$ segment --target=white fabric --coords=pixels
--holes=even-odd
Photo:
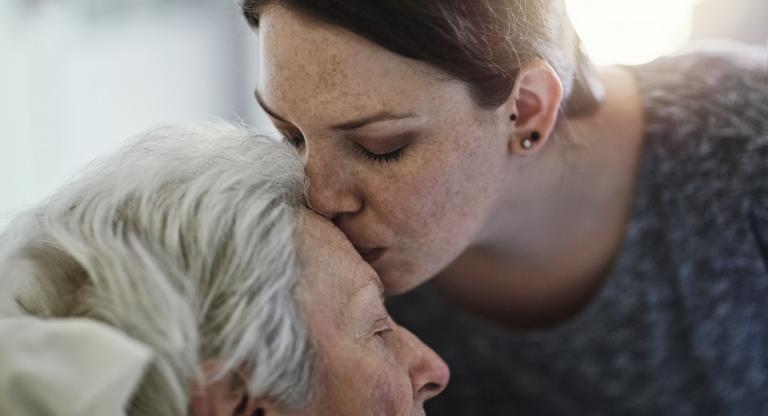
[[[125,408],[140,381],[153,353],[148,347],[104,324],[86,319],[43,320],[30,317],[0,318],[0,416],[108,416],[125,415]]]

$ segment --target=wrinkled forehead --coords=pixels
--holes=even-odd
[[[323,262],[330,257],[334,257],[344,263],[354,263],[354,258],[350,258],[349,253],[355,251],[351,243],[335,225],[317,213],[306,208],[303,208],[299,216],[297,234],[299,251],[302,262],[313,263]]]
[[[363,285],[370,284],[377,286],[381,284],[374,270],[363,260],[343,233],[329,221],[317,214],[309,210],[304,210],[301,214],[297,231],[299,255],[301,261],[302,277],[308,284],[321,292],[328,293],[332,289],[338,296],[348,296]]]

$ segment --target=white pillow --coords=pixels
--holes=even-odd
[[[9,317],[0,319],[0,415],[29,416],[110,416],[125,415],[126,406],[139,383],[152,356],[151,350],[146,346],[107,325],[88,319],[65,319],[45,320],[32,317]]]

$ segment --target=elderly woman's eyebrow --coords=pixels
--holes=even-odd
[[[381,280],[375,272],[370,272],[372,273],[367,273],[363,276],[363,280],[357,290],[358,291],[370,285],[372,285],[376,287],[378,293],[383,301],[385,297],[385,292],[384,287]]]
[[[382,282],[378,275],[374,272],[366,274],[366,279],[370,282],[368,283],[376,286],[378,292],[382,302],[385,300],[385,290]]]
[[[385,292],[383,284],[375,272],[364,273],[362,278],[358,279],[348,298],[344,303],[346,307],[362,292],[372,286],[376,288],[380,300],[383,304],[385,300]]]

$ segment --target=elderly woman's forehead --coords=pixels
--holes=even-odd
[[[299,223],[299,246],[300,256],[307,272],[315,277],[325,277],[319,280],[311,279],[317,284],[321,281],[325,283],[330,283],[327,278],[333,277],[334,286],[346,292],[354,292],[362,286],[370,285],[381,288],[381,282],[375,271],[366,263],[362,259],[349,241],[339,229],[329,221],[315,213],[308,210],[301,215]]]
[[[304,243],[311,242],[322,241],[322,245],[333,250],[354,250],[353,246],[338,228],[329,221],[315,212],[306,209],[302,211],[299,223],[299,232]]]
[[[365,264],[359,256],[352,244],[342,232],[328,220],[313,212],[306,210],[300,217],[298,230],[299,254],[305,266],[329,268],[353,268],[360,263]]]
[[[302,216],[299,222],[300,255],[306,263],[311,263],[315,266],[325,264],[336,269],[343,268],[348,268],[349,272],[363,281],[370,283],[374,281],[377,286],[381,284],[377,274],[360,256],[345,235],[332,223],[314,212],[307,210]]]

